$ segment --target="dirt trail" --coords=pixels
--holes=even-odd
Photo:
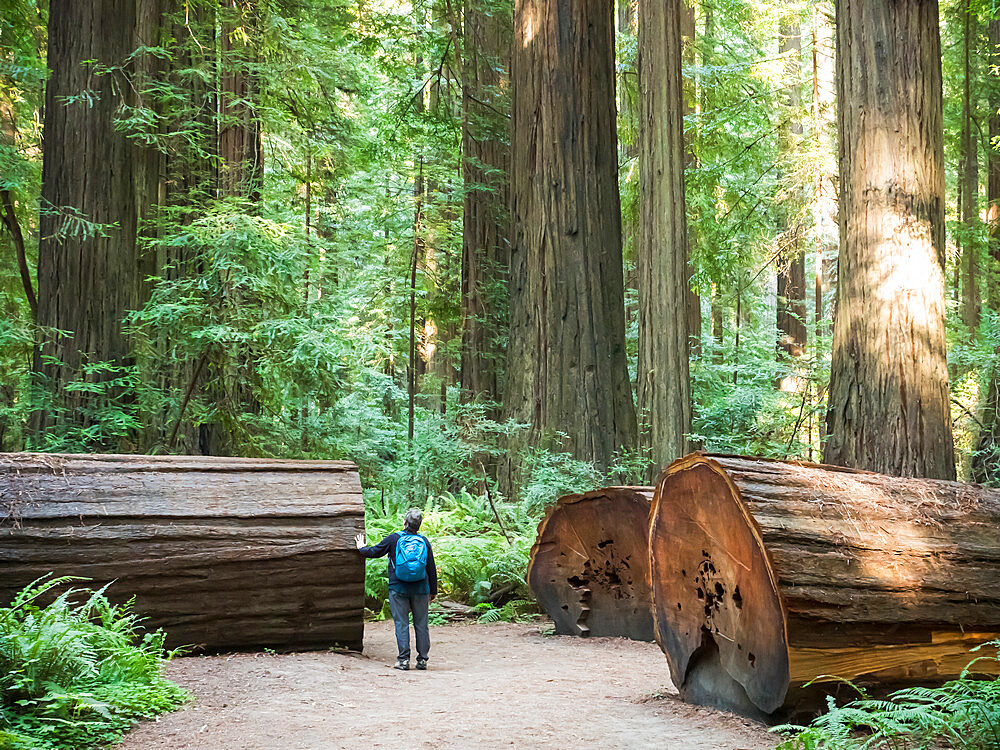
[[[502,747],[568,749],[603,748],[656,748],[662,750],[773,750],[777,740],[760,725],[735,716],[682,704],[676,697],[663,656],[655,644],[619,640],[544,636],[540,625],[452,625],[432,628],[432,649],[428,672],[391,670],[395,655],[391,622],[367,624],[363,656],[330,652],[281,655],[266,654],[181,658],[168,665],[166,674],[194,693],[195,702],[181,711],[141,725],[122,743],[123,750],[323,750],[335,748],[459,748]]]

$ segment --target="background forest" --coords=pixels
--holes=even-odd
[[[833,4],[825,0],[709,0],[682,7],[678,40],[642,40],[635,3],[589,4],[591,42],[614,61],[573,66],[569,41],[519,24],[508,0],[147,0],[118,15],[72,0],[2,0],[0,46],[0,451],[188,453],[351,459],[361,467],[371,532],[388,531],[409,504],[428,508],[430,532],[443,548],[445,585],[457,599],[501,603],[523,591],[524,566],[535,523],[557,495],[612,483],[645,483],[669,460],[691,448],[821,461],[826,440],[839,250],[837,93]],[[998,82],[993,55],[1000,37],[1000,8],[981,0],[945,0],[940,9],[943,116],[947,376],[957,477],[997,484],[998,249],[993,238],[1000,188]],[[530,197],[547,175],[557,174],[578,147],[611,175],[587,199],[565,294],[539,314],[535,286],[547,273],[523,250],[554,236],[571,236]],[[653,199],[643,177],[646,158],[682,165],[681,190]],[[681,58],[680,79],[657,79],[656,54],[676,48]],[[651,61],[650,85],[678,94],[655,106],[639,86],[642,60]],[[581,350],[610,353],[589,365],[552,331],[565,327]],[[529,74],[546,49],[564,63],[548,77]],[[525,329],[554,314],[538,351]],[[667,261],[650,263],[648,249],[674,247]],[[647,330],[662,331],[665,353],[649,342]],[[384,586],[373,569],[369,594]],[[948,470],[894,471],[943,476]]]

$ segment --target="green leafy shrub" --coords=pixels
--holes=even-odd
[[[139,635],[138,619],[126,606],[112,605],[101,590],[93,592],[71,588],[44,608],[36,602],[53,588],[66,583],[68,579],[51,579],[25,588],[7,608],[0,609],[0,750],[82,750],[117,741],[137,719],[155,716],[175,708],[187,699],[185,692],[161,676],[164,635],[162,631]]]
[[[967,750],[1000,750],[1000,678],[978,679],[972,676],[972,670],[983,661],[997,661],[996,655],[974,659],[960,677],[936,688],[913,687],[897,691],[884,700],[872,699],[859,690],[863,698],[838,707],[832,698],[828,699],[828,711],[816,719],[807,727],[787,725],[774,729],[788,736],[778,750],[933,750],[948,748]],[[985,645],[995,648],[1000,647],[1000,640]]]

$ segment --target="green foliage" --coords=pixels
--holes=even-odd
[[[897,691],[884,700],[868,698],[861,690],[862,698],[839,707],[832,698],[828,699],[828,711],[806,727],[788,725],[774,728],[789,738],[779,746],[779,750],[936,750],[942,748],[954,748],[964,750],[997,750],[1000,746],[1000,678],[978,679],[971,674],[985,665],[981,662],[997,662],[997,657],[993,655],[974,659],[957,680],[952,680],[937,688],[914,687]],[[985,644],[993,650],[1000,646],[1000,642]]]
[[[520,461],[526,473],[519,500],[502,498],[492,485],[487,491],[470,493],[464,486],[455,492],[445,491],[433,496],[408,498],[405,494],[366,493],[366,517],[368,541],[372,545],[401,527],[402,517],[410,504],[425,508],[425,516],[421,531],[432,540],[442,596],[456,601],[485,606],[490,618],[515,619],[524,615],[528,605],[514,603],[533,599],[525,581],[528,559],[538,523],[547,507],[563,494],[585,491],[613,483],[610,476],[603,476],[591,466],[563,455],[527,448]],[[388,616],[386,562],[378,560],[367,563],[365,585],[369,607],[376,616]]]
[[[15,750],[82,750],[117,741],[137,719],[155,716],[175,708],[187,699],[185,692],[161,676],[164,633],[138,633],[139,620],[124,606],[111,605],[102,591],[68,590],[44,607],[37,602],[70,579],[48,579],[24,589],[7,608],[0,609],[0,749]]]

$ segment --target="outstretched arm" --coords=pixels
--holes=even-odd
[[[384,556],[388,554],[391,544],[392,534],[386,537],[376,545],[368,546],[364,545],[365,538],[363,534],[358,534],[355,538],[355,542],[358,549],[362,556],[368,558],[376,558]]]

